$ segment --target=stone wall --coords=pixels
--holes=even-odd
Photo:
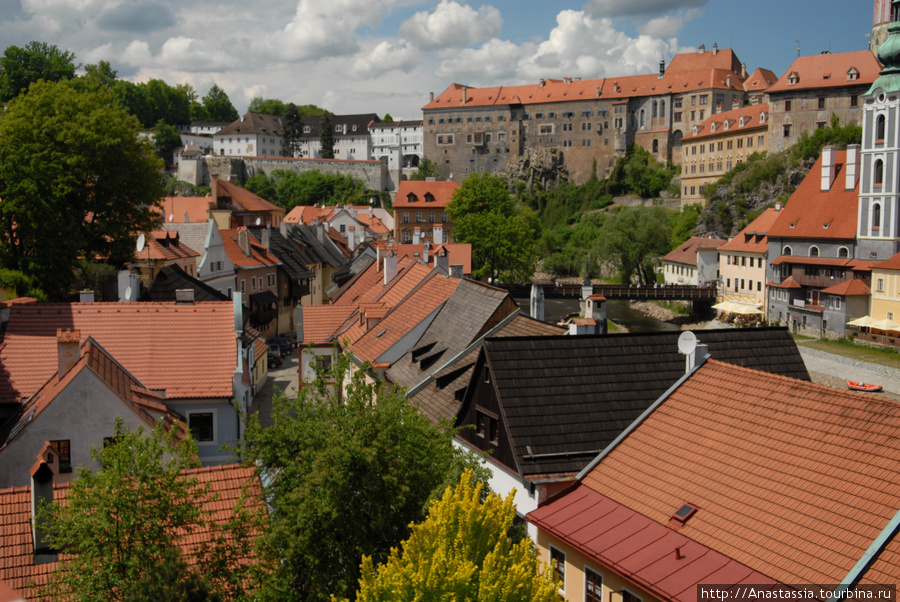
[[[662,206],[668,209],[677,210],[681,209],[681,198],[671,198],[664,196],[660,198],[650,199],[646,199],[638,197],[628,196],[630,197],[613,197],[613,204],[629,207],[646,206]]]
[[[345,160],[250,157],[207,156],[202,159],[193,161],[183,161],[179,164],[178,179],[196,185],[210,185],[210,174],[216,174],[221,178],[236,182],[243,182],[255,173],[264,173],[269,176],[275,169],[286,169],[301,173],[312,171],[348,175],[361,179],[367,189],[380,191],[391,190],[394,185],[391,180],[386,160]]]

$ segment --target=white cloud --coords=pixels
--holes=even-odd
[[[533,45],[527,44],[522,46],[518,46],[508,41],[494,39],[487,42],[477,49],[466,49],[447,53],[436,72],[439,77],[457,83],[467,83],[477,85],[491,85],[517,78],[517,64],[533,49]]]
[[[381,41],[371,50],[360,52],[354,60],[351,71],[351,75],[356,78],[361,79],[379,76],[390,71],[397,70],[407,73],[422,62],[421,53],[405,41],[396,42],[390,41]]]
[[[147,42],[135,40],[126,47],[124,51],[118,57],[120,60],[133,67],[139,68],[151,66],[153,57]]]
[[[499,35],[503,22],[500,12],[492,6],[484,5],[476,11],[471,6],[460,4],[454,0],[442,0],[431,14],[426,11],[418,12],[400,26],[400,35],[422,50],[466,47],[492,38]]]
[[[658,38],[665,38],[679,34],[686,22],[699,18],[704,13],[699,9],[692,9],[685,11],[678,11],[677,13],[664,15],[646,21],[639,29],[641,34]]]

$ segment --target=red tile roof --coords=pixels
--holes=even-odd
[[[370,207],[366,205],[328,206],[295,206],[282,220],[288,223],[303,223],[309,225],[316,220],[329,222],[339,215],[342,210],[349,211],[355,219],[377,234],[385,234],[391,231],[376,214],[369,215]]]
[[[840,283],[823,289],[819,292],[844,296],[852,296],[856,295],[869,296],[871,292],[870,288],[865,284],[863,280],[856,278],[852,278]]]
[[[163,200],[163,206],[161,210],[164,223],[184,223],[186,214],[188,218],[187,222],[194,223],[207,223],[209,218],[208,212],[214,205],[212,197],[165,197]]]
[[[395,209],[400,208],[425,207],[444,208],[450,203],[453,192],[461,187],[458,183],[451,181],[420,181],[402,180],[398,188],[393,205]],[[434,197],[434,201],[426,202],[426,194],[430,194]],[[410,195],[414,195],[414,200],[410,201]]]
[[[677,533],[781,583],[840,583],[900,508],[900,440],[894,435],[900,427],[900,404],[891,399],[851,392],[708,360],[584,476],[582,484],[665,528],[675,511],[687,503],[699,509]],[[900,573],[892,572],[889,582],[898,582]],[[588,523],[591,513],[580,520]]]
[[[898,253],[893,256],[879,263],[872,266],[873,269],[879,269],[900,270],[900,253]]]
[[[789,289],[795,289],[804,288],[792,277],[794,276],[790,276],[785,279],[779,284],[774,283],[774,281],[769,281],[767,284],[768,287],[780,288]]]
[[[433,265],[435,255],[442,249],[446,249],[448,254],[449,265],[461,265],[463,270],[463,274],[471,274],[471,243],[443,243],[430,247],[429,258],[429,264]],[[424,257],[424,244],[415,245],[408,243],[396,244],[391,248],[396,251],[399,257],[407,257],[419,260]]]
[[[763,114],[768,114],[769,108],[767,104],[758,104],[713,114],[705,121],[697,126],[682,138],[686,141],[691,141],[731,135],[741,132],[761,130],[768,130],[768,124],[763,119]]]
[[[810,89],[830,88],[846,86],[869,86],[879,77],[881,65],[870,50],[851,52],[805,56],[796,58],[786,72],[771,86],[766,90],[769,94]],[[859,72],[856,80],[848,80],[848,73],[852,69]],[[798,78],[795,84],[791,86],[789,78],[794,73]]]
[[[744,88],[747,93],[760,93],[764,92],[777,81],[777,77],[771,70],[760,68],[756,68],[748,77],[744,82]]]
[[[731,240],[719,248],[720,253],[729,252],[737,252],[768,253],[768,240],[767,233],[780,213],[773,208],[768,208],[740,232]]]
[[[196,250],[192,249],[180,241],[179,233],[177,231],[159,230],[154,230],[146,240],[146,244],[145,249],[136,254],[135,258],[143,260],[170,261],[199,257],[200,253]]]
[[[357,310],[356,305],[313,305],[309,306],[302,306],[303,323],[302,328],[302,344],[326,342]]]
[[[240,268],[261,267],[268,267],[280,265],[282,263],[266,248],[259,244],[253,236],[249,236],[249,242],[250,256],[246,255],[238,243],[239,231],[246,228],[237,228],[239,229],[223,230],[220,231],[224,244],[224,248],[228,257],[236,267]]]
[[[39,588],[47,584],[52,573],[58,566],[57,562],[34,565],[31,520],[31,487],[17,487],[0,490],[0,567],[0,579],[12,587],[24,593],[30,600],[36,596]],[[262,493],[259,478],[255,469],[242,467],[238,465],[224,465],[185,471],[185,476],[194,477],[201,483],[209,483],[212,495],[217,495],[219,499],[203,501],[205,508],[212,513],[211,518],[216,524],[223,525],[233,517],[235,505],[246,490],[250,508],[262,503]],[[219,532],[198,531],[180,539],[179,544],[187,554],[209,541]],[[65,499],[70,489],[69,485],[56,485],[54,489],[54,498]],[[222,533],[227,537],[227,530]]]
[[[662,258],[665,261],[687,265],[697,266],[697,254],[699,250],[706,249],[716,249],[727,243],[727,240],[702,237],[692,237]]]
[[[794,192],[776,220],[768,232],[770,238],[854,239],[857,232],[858,196],[859,180],[851,191],[845,189],[845,173],[846,151],[835,151],[836,172],[834,180],[829,190],[821,191],[821,177],[823,157],[819,157],[807,175]]]
[[[270,202],[238,185],[221,178],[218,178],[216,185],[212,188],[217,189],[216,195],[220,198],[225,197],[229,198],[240,210],[252,212],[268,212],[274,214],[284,215],[285,209]]]
[[[80,330],[82,337],[92,337],[150,390],[165,391],[166,399],[233,397],[232,374],[238,364],[232,301],[189,305],[170,303],[78,303],[16,304],[12,306],[4,344],[0,350],[0,363],[5,374],[0,380],[0,402],[16,402],[35,393],[57,369],[57,328]]]

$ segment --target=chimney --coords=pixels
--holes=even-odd
[[[713,55],[716,55],[718,51],[718,49],[717,42],[714,42],[713,47],[713,51],[712,49]]]
[[[530,297],[530,314],[533,319],[540,321],[544,321],[544,303],[545,299],[543,286],[533,283],[532,285]]]
[[[57,556],[49,544],[51,533],[47,532],[45,521],[39,509],[53,502],[54,484],[59,473],[59,458],[57,450],[46,440],[37,456],[37,462],[32,466],[29,472],[31,477],[31,503],[34,564],[43,564],[57,560]]]
[[[427,266],[429,261],[430,253],[430,241],[426,238],[424,238],[422,259]]]
[[[412,240],[412,244],[416,245],[421,244],[421,228],[419,227],[415,227],[413,234]]]
[[[467,102],[467,89],[464,85],[462,88],[462,103],[464,106]]]
[[[661,57],[659,64],[659,68],[658,79],[662,79],[664,77],[665,73],[665,61],[663,57]]]
[[[348,229],[348,236],[347,238],[348,242],[348,246],[351,252],[355,250],[356,246],[355,226],[350,226]]]
[[[742,62],[741,66],[741,70],[740,75],[742,79],[746,79],[747,77],[747,71],[746,64]]]
[[[368,213],[370,221],[372,218],[373,220],[373,213],[374,211],[373,206],[370,205],[368,209]]]
[[[541,89],[544,88],[546,81],[545,79],[541,78],[540,81],[540,87]]]
[[[58,351],[58,379],[61,380],[80,359],[80,331],[67,329],[57,329]]]
[[[833,146],[829,146],[822,149],[822,155],[821,182],[820,191],[828,191],[833,183],[835,176],[836,169],[835,160],[835,150]]]
[[[445,242],[444,239],[443,224],[434,224],[432,234],[433,241],[435,245],[442,244]]]
[[[271,233],[271,224],[268,224],[261,234],[261,246],[265,247],[266,249],[270,249]]]
[[[249,239],[249,233],[245,226],[238,229],[238,238],[237,242],[239,247],[245,256],[251,256],[251,251]]]
[[[782,204],[781,201],[777,201],[775,205],[775,210],[776,212],[780,212],[782,208]]]
[[[732,75],[729,74],[726,78],[726,85],[728,89],[731,89],[733,84],[733,79]]]
[[[446,248],[442,247],[434,253],[434,268],[440,267],[443,271],[449,275],[449,254]]]
[[[94,290],[85,290],[80,291],[79,296],[79,301],[83,303],[93,303],[95,299],[94,298]]]
[[[705,44],[701,44],[699,47],[699,54],[704,54],[705,52]]]
[[[176,289],[176,304],[181,305],[194,305],[194,288],[189,288],[187,289]]]
[[[398,272],[398,256],[392,251],[387,254],[384,258],[384,286],[388,285],[396,276]]]
[[[324,226],[324,230],[325,232],[329,232],[330,230],[330,222],[326,221],[324,221],[323,226]]]
[[[430,93],[430,102],[433,102],[434,100],[434,93],[432,90]]]
[[[859,176],[859,172],[860,144],[847,145],[845,171],[846,176],[845,183],[845,190],[854,190],[857,184]]]
[[[210,174],[211,182],[211,197],[216,207],[218,207],[218,182],[219,178],[218,174]]]
[[[464,278],[463,277],[463,265],[451,265],[449,268],[449,277],[460,279]]]

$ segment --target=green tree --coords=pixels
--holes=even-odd
[[[474,278],[489,277],[492,281],[517,282],[530,281],[533,277],[539,252],[538,242],[541,235],[541,225],[535,213],[529,208],[518,205],[510,195],[503,178],[486,173],[476,173],[469,176],[453,194],[447,211],[454,225],[453,236],[458,242],[470,243],[472,247],[472,274]]]
[[[416,181],[423,181],[430,177],[437,179],[443,179],[443,171],[439,164],[423,156],[419,163],[417,170],[410,176],[410,179]]]
[[[639,283],[644,286],[652,286],[656,281],[654,266],[655,261],[670,250],[670,234],[667,210],[662,207],[638,207],[625,207],[610,215],[604,224],[599,242],[600,255],[617,262],[620,282],[627,284],[631,282],[633,276],[637,275]]]
[[[285,107],[282,121],[283,141],[283,155],[290,157],[296,157],[300,150],[302,133],[302,119],[296,107],[292,102]]]
[[[691,204],[682,208],[681,211],[673,214],[671,222],[671,231],[670,246],[673,250],[689,239],[697,226],[702,208],[701,204]]]
[[[143,127],[153,127],[160,119],[171,125],[176,125],[180,123],[186,123],[190,121],[190,103],[185,92],[169,85],[164,80],[152,79],[145,84],[141,84],[149,111],[147,117],[149,121],[142,121]]]
[[[277,99],[265,99],[261,97],[253,97],[250,102],[248,108],[248,112],[265,114],[282,117],[286,115],[286,110],[293,103],[286,103]]]
[[[362,181],[349,175],[321,172],[317,170],[300,173],[290,170],[273,170],[271,180],[275,188],[275,195],[273,199],[267,199],[289,210],[295,206],[321,204],[325,205],[344,204],[361,204],[367,202],[367,192]]]
[[[44,531],[53,549],[67,551],[52,582],[53,593],[72,600],[204,600],[245,599],[260,566],[246,562],[255,515],[252,506],[241,501],[234,509],[234,521],[219,525],[211,507],[217,499],[209,482],[202,482],[187,470],[199,467],[196,445],[188,433],[178,440],[178,426],[166,430],[162,422],[150,432],[129,430],[118,418],[112,443],[95,448],[90,452],[99,469],[79,468],[63,503],[44,506],[40,515],[48,528]],[[191,550],[195,563],[188,562],[179,544],[192,535],[210,532],[222,534]]]
[[[59,298],[69,292],[78,257],[95,258],[118,267],[132,259],[137,233],[151,230],[159,217],[152,210],[162,199],[161,161],[155,157],[150,141],[138,136],[140,126],[135,118],[112,106],[113,94],[107,90],[81,94],[64,83],[40,82],[31,86],[29,94],[14,99],[0,118],[0,232],[0,264],[33,277],[36,285],[53,298]]]
[[[320,154],[321,158],[330,159],[334,159],[334,151],[335,141],[333,124],[330,112],[325,112],[321,120],[320,125],[321,129],[320,134]]]
[[[388,113],[386,113],[381,121],[381,122],[386,123],[392,123],[394,122],[394,118]]]
[[[203,99],[203,106],[206,112],[208,120],[216,122],[232,122],[238,119],[239,115],[226,93],[215,83]]]
[[[424,518],[424,507],[435,488],[444,484],[447,473],[456,470],[452,428],[445,423],[435,426],[408,402],[403,392],[389,387],[382,381],[369,382],[367,364],[350,374],[350,356],[339,355],[330,372],[320,370],[314,384],[301,388],[295,399],[277,395],[273,401],[272,426],[263,429],[256,415],[250,416],[240,454],[246,461],[263,466],[272,521],[264,536],[267,550],[273,552],[280,568],[265,585],[261,598],[275,600],[329,600],[330,593],[345,598],[358,586],[360,561],[366,555],[381,563],[408,534],[410,522]],[[336,391],[333,383],[345,383],[344,391]]]
[[[98,64],[84,66],[85,74],[81,76],[67,81],[80,92],[96,91],[102,88],[113,89],[117,81],[117,71],[112,68],[109,62],[100,60]]]
[[[142,126],[147,127],[151,127],[157,120],[152,120],[152,110],[147,99],[145,87],[123,80],[117,80],[113,86],[113,105],[136,117]]]
[[[557,590],[560,586],[547,566],[543,566],[531,541],[527,539],[514,544],[508,534],[516,515],[512,492],[504,501],[492,493],[482,500],[482,484],[475,483],[472,473],[466,471],[455,488],[448,487],[440,500],[430,507],[427,518],[421,523],[413,526],[411,536],[402,543],[402,550],[394,547],[388,560],[376,568],[371,557],[364,557],[357,602],[404,602],[414,600],[477,600],[481,602],[556,602],[562,600]]]
[[[176,128],[162,120],[159,120],[154,128],[154,138],[153,143],[154,149],[159,157],[163,159],[168,164],[173,163],[172,151],[182,146],[181,137]]]
[[[0,59],[0,103],[9,101],[28,89],[31,84],[40,80],[56,82],[73,78],[77,67],[74,63],[75,55],[68,51],[60,51],[57,46],[37,41],[31,41],[23,48],[8,45]]]
[[[261,172],[257,172],[248,178],[244,185],[245,189],[269,201],[274,203],[277,198],[276,189],[274,184],[271,179],[267,177],[265,173]]]

